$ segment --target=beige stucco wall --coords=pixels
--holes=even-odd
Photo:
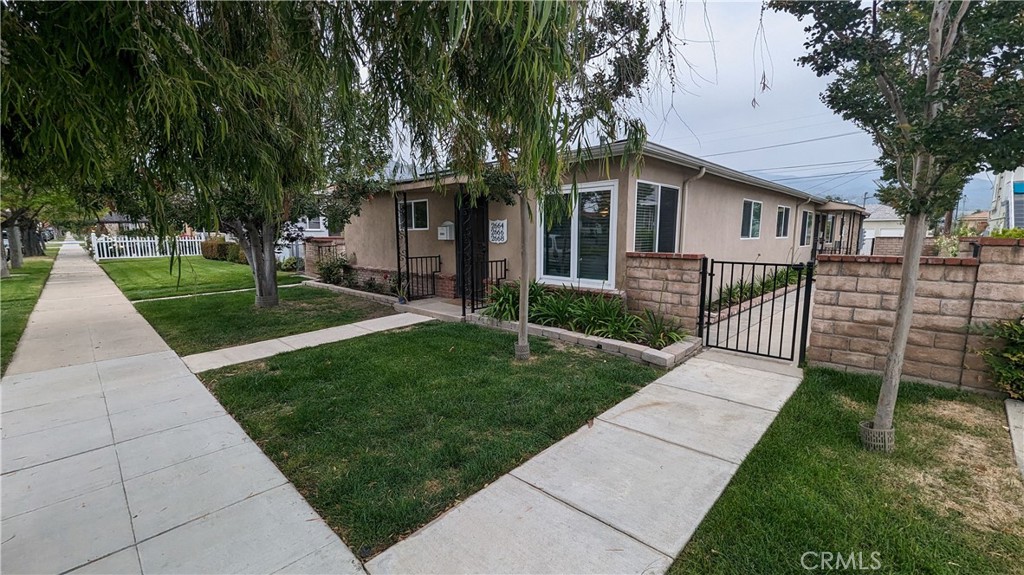
[[[801,201],[796,198],[712,176],[707,176],[690,184],[688,197],[680,197],[679,253],[703,253],[712,258],[766,262],[807,261],[810,256],[811,246],[795,248],[800,222],[800,209],[813,210],[813,205],[800,206]],[[696,171],[655,159],[645,159],[638,176],[632,167],[623,168],[617,158],[608,164],[593,162],[576,178],[579,184],[612,180],[618,185],[615,236],[616,243],[614,289],[624,290],[626,274],[626,253],[633,250],[636,185],[638,180],[675,186],[681,189],[685,178],[695,175]],[[388,194],[369,200],[345,230],[347,250],[357,266],[388,269],[395,269],[395,223],[393,198]],[[441,273],[448,275],[456,273],[455,241],[437,241],[437,228],[444,220],[455,221],[455,200],[459,185],[453,182],[445,187],[444,196],[432,190],[407,191],[409,200],[428,198],[429,230],[409,232],[410,255],[442,255]],[[509,279],[520,278],[519,207],[491,202],[488,216],[490,220],[508,219],[508,242],[504,244],[489,244],[489,260],[508,259]],[[763,201],[760,239],[746,240],[740,238],[743,199]],[[535,202],[527,227],[528,261],[531,277],[536,278],[538,273],[536,258],[538,222]],[[780,203],[792,207],[789,238],[775,239],[776,209]],[[402,185],[407,190],[431,187],[429,183]]]
[[[802,210],[815,211],[814,205],[794,197],[707,174],[701,178],[691,182],[685,196],[681,201],[682,210],[681,253],[702,253],[713,259],[778,263],[806,261],[810,259],[811,245],[799,247],[800,215]],[[681,186],[684,179],[696,175],[696,171],[653,160],[646,161],[640,179]],[[745,199],[762,202],[760,239],[744,239],[740,238],[743,203]],[[776,238],[776,214],[779,205],[788,205],[791,209],[788,238]]]

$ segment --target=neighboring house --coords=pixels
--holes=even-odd
[[[127,231],[132,230],[148,229],[149,225],[149,219],[143,218],[137,220],[125,215],[114,212],[111,212],[99,218],[98,222],[97,231],[100,235],[104,234],[111,235],[118,235]]]
[[[858,254],[862,248],[864,240],[864,222],[868,212],[865,208],[851,203],[836,201],[829,201],[818,208],[819,216],[817,254],[854,255]]]
[[[864,239],[860,254],[867,255],[874,253],[874,241],[876,237],[897,238],[903,238],[905,225],[902,217],[898,215],[892,207],[881,204],[869,204],[865,206],[867,216],[863,223],[864,233]]]
[[[320,216],[309,218],[304,217],[293,223],[303,228],[303,235],[306,239],[325,238],[329,237],[330,235],[327,225],[326,217]],[[282,261],[290,257],[305,259],[306,255],[306,249],[305,242],[301,241],[290,243],[282,239],[278,241],[278,246],[275,251],[277,260]]]
[[[1020,167],[1013,171],[1008,171],[997,174],[994,182],[992,203],[989,215],[989,227],[994,231],[1009,228],[1024,228],[1024,167]]]
[[[615,291],[624,286],[626,252],[700,253],[714,259],[772,263],[806,262],[813,258],[816,216],[826,201],[798,190],[764,180],[650,142],[645,146],[642,167],[620,167],[624,143],[612,143],[610,160],[595,160],[578,181],[578,198],[570,216],[551,226],[532,204],[533,220],[527,226],[530,275],[545,283]],[[461,276],[473,277],[474,290],[486,282],[518,278],[521,260],[519,207],[486,201],[474,206],[463,200],[465,178],[449,176],[441,178],[439,194],[434,177],[398,181],[393,187],[394,195],[372,198],[362,207],[361,214],[346,226],[346,253],[360,277],[393,277],[398,267],[411,270],[413,291],[423,288],[427,293],[411,294],[457,297]],[[416,276],[430,278],[430,282],[416,282]],[[409,224],[407,231],[399,228],[398,221]],[[610,165],[610,174],[596,167]],[[570,193],[572,187],[566,184],[561,192]]]
[[[975,234],[980,235],[986,230],[989,224],[989,220],[990,216],[989,211],[978,211],[961,217],[960,222],[972,230]]]

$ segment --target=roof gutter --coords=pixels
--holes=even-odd
[[[680,220],[678,224],[679,235],[678,244],[680,252],[684,250],[686,227],[685,222],[688,212],[689,184],[703,177],[706,173],[706,167],[700,167],[698,173],[683,180],[682,187],[682,209],[680,215]]]

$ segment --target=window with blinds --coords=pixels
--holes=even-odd
[[[645,182],[637,182],[634,236],[634,251],[672,253],[676,252],[676,244],[679,198],[679,188]]]

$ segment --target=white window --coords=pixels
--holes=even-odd
[[[307,230],[318,231],[323,229],[322,217],[317,217],[309,218],[307,222]]]
[[[760,237],[760,227],[762,202],[751,200],[744,200],[743,205],[741,228],[741,239],[756,239]]]
[[[800,246],[806,246],[811,245],[814,225],[812,212],[805,210],[802,213],[802,219],[800,237]]]
[[[634,242],[634,251],[672,253],[676,252],[676,244],[679,200],[679,188],[646,182],[637,182]]]
[[[422,199],[420,200],[412,200],[405,203],[405,208],[404,212],[405,222],[408,222],[408,230],[429,230],[428,213],[428,200]]]
[[[790,215],[791,209],[787,206],[779,206],[777,212],[777,221],[776,238],[787,238],[790,222]]]
[[[577,185],[577,196],[569,216],[563,216],[549,226],[544,214],[538,219],[537,238],[537,269],[538,280],[545,283],[572,284],[584,287],[614,289],[615,263],[615,233],[617,218],[617,181],[604,181]],[[571,194],[571,185],[562,188],[562,194]]]

